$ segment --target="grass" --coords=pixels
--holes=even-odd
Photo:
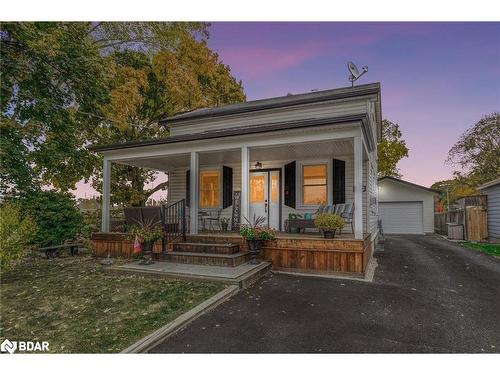
[[[107,273],[96,259],[85,257],[56,259],[52,261],[41,259],[31,260],[1,275],[1,302],[0,343],[4,338],[21,341],[49,341],[49,352],[66,353],[114,353],[122,350],[141,338],[164,325],[221,290],[223,286],[210,283],[181,281],[158,278],[149,278],[137,275]]]
[[[500,256],[500,244],[484,243],[479,243],[463,242],[462,245],[469,248],[478,250],[485,253],[496,256]]]

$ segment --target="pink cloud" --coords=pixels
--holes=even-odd
[[[224,62],[238,72],[240,77],[244,79],[251,79],[260,78],[278,71],[295,67],[300,65],[306,61],[332,52],[333,50],[342,48],[343,52],[351,46],[368,45],[378,40],[374,35],[357,35],[355,36],[344,36],[326,41],[325,40],[304,42],[297,44],[282,46],[253,46],[232,48],[226,51],[219,52]]]

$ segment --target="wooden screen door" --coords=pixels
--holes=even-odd
[[[250,172],[250,189],[249,193],[250,215],[250,220],[253,220],[253,216],[262,216],[266,217],[268,226],[274,229],[279,229],[279,208],[280,202],[279,185],[279,171],[264,171],[260,172]]]

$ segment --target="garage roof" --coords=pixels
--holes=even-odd
[[[389,180],[405,184],[412,187],[417,188],[431,192],[436,194],[440,194],[440,191],[433,189],[429,188],[416,184],[400,179],[390,176],[385,176],[380,178],[379,177],[378,181],[387,180]]]
[[[497,178],[497,179],[490,181],[482,185],[477,187],[478,190],[482,190],[496,185],[499,184],[500,184],[500,178]]]

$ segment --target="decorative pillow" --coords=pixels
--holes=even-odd
[[[312,218],[312,213],[304,213],[304,219],[307,220],[311,220]]]

